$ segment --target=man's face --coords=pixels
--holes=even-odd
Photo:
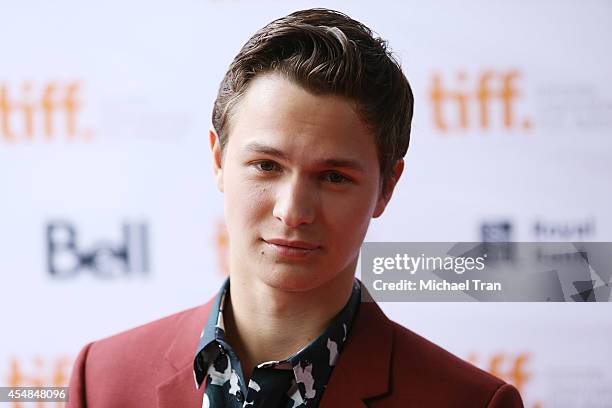
[[[230,272],[249,282],[259,281],[276,288],[291,291],[307,291],[321,286],[342,274],[353,274],[360,246],[364,238],[371,218],[382,213],[387,201],[380,193],[379,166],[374,136],[355,111],[352,103],[338,96],[315,95],[276,74],[266,74],[255,78],[238,104],[231,119],[227,146],[222,154],[215,134],[211,130],[211,141],[215,162],[215,172],[218,186],[225,195],[225,213],[230,245]]]

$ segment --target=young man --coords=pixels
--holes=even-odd
[[[210,138],[216,183],[225,196],[225,211],[230,243],[230,276],[213,301],[198,307],[86,346],[77,358],[71,382],[70,407],[368,407],[519,407],[523,405],[515,388],[463,361],[387,319],[375,303],[361,303],[362,289],[354,277],[359,251],[371,218],[381,216],[403,171],[413,109],[413,97],[407,80],[380,38],[374,38],[369,28],[338,12],[316,9],[297,12],[270,23],[254,35],[236,56],[222,82],[214,108]]]

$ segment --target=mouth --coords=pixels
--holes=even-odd
[[[279,239],[262,239],[264,242],[277,256],[287,258],[300,259],[305,258],[317,251],[320,247],[319,245],[303,241]]]

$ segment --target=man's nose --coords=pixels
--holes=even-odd
[[[306,179],[298,175],[294,175],[283,184],[277,191],[276,200],[273,211],[273,216],[281,221],[289,227],[296,227],[313,223],[315,217],[318,198],[318,192],[315,186],[309,184]]]

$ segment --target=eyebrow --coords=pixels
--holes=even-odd
[[[346,168],[362,172],[365,172],[364,167],[356,160],[340,158],[333,158],[333,157],[318,161],[317,164],[329,167],[335,167]],[[265,154],[282,159],[287,160],[288,156],[280,150],[274,147],[255,142],[254,142],[247,145],[245,149],[248,152]]]

